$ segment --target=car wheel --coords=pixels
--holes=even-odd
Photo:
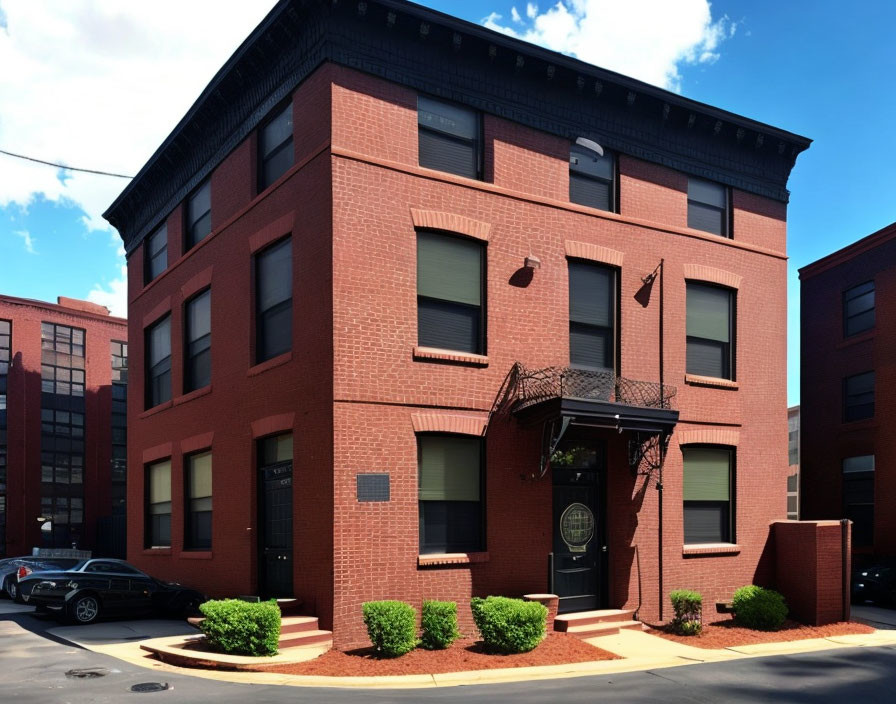
[[[200,615],[199,607],[202,601],[194,596],[185,600],[180,610],[180,615],[185,619]]]
[[[68,615],[70,620],[74,623],[80,625],[86,625],[95,622],[99,617],[101,609],[99,599],[94,595],[88,594],[76,597],[71,603],[68,608]]]
[[[23,603],[19,593],[18,582],[13,578],[8,578],[6,584],[6,592],[11,600],[17,603]]]

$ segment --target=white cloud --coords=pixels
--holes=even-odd
[[[0,149],[87,168],[134,175],[167,136],[218,69],[271,8],[275,1],[218,0],[210,17],[210,6],[205,0],[157,0],[151,3],[123,3],[118,0],[1,0],[5,28],[0,31]],[[51,201],[71,201],[85,210],[85,226],[93,231],[110,227],[100,216],[127,184],[126,180],[72,172],[61,180],[56,169],[0,155],[0,208],[13,203],[25,207],[41,192]]]
[[[512,20],[516,23],[521,23],[522,19],[516,7],[514,5],[511,9],[511,16]]]
[[[623,3],[612,0],[560,0],[542,13],[534,3],[527,3],[526,16],[530,21],[523,30],[499,24],[500,16],[494,12],[482,21],[485,26],[575,57],[592,64],[628,75],[658,86],[678,91],[681,84],[680,66],[712,63],[719,58],[719,49],[722,42],[734,36],[737,25],[724,16],[713,21],[709,0],[629,0]]]
[[[124,263],[120,269],[120,276],[112,280],[107,284],[98,284],[88,293],[87,300],[107,307],[114,316],[127,317],[127,267]]]
[[[37,253],[34,247],[35,241],[28,230],[19,230],[12,233],[23,240],[25,251],[30,254],[37,254]]]

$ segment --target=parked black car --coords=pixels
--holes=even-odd
[[[880,564],[855,570],[852,576],[852,602],[857,603],[871,602],[880,606],[896,606],[896,566],[888,564]]]
[[[71,569],[30,575],[19,583],[22,598],[39,611],[49,611],[75,624],[89,624],[101,617],[126,614],[131,616],[152,614],[173,617],[192,615],[206,598],[199,592],[174,583],[159,581],[121,560],[107,559],[89,559],[80,561]]]
[[[23,603],[19,593],[18,584],[19,580],[34,572],[53,570],[68,569],[80,562],[82,558],[76,558],[29,556],[22,556],[0,560],[0,595],[8,597],[19,603]]]

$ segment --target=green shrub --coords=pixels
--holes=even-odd
[[[421,644],[424,648],[434,650],[447,648],[459,637],[456,602],[428,601],[423,602],[421,619],[422,633]]]
[[[378,653],[385,657],[396,657],[404,654],[414,649],[416,645],[416,610],[411,606],[403,602],[387,600],[363,603],[362,608],[364,621],[371,641]]]
[[[696,591],[686,590],[676,590],[669,593],[675,615],[671,624],[673,631],[681,635],[698,635],[702,630],[702,595]]]
[[[517,653],[531,651],[544,639],[547,608],[539,603],[501,597],[490,596],[484,599],[475,597],[470,602],[474,621],[488,650],[504,653]]]
[[[230,654],[257,656],[272,656],[278,653],[281,619],[280,609],[275,601],[252,603],[234,599],[205,601],[199,608],[205,618],[200,624],[200,628],[212,648]]]
[[[788,609],[783,596],[778,592],[753,585],[749,585],[739,588],[735,593],[733,599],[733,609],[735,616],[735,621],[742,626],[758,630],[776,630],[783,625],[788,613]]]

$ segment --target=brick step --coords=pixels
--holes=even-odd
[[[315,631],[319,629],[318,618],[310,616],[285,616],[281,618],[281,637],[286,634],[290,634],[307,631]]]
[[[640,621],[629,620],[625,621],[612,621],[600,623],[582,624],[570,626],[566,631],[567,634],[581,638],[587,638],[610,635],[616,635],[622,629],[639,631],[643,630],[643,626]]]
[[[633,610],[611,609],[606,609],[602,610],[593,610],[559,615],[555,617],[554,626],[554,630],[564,632],[575,626],[614,622],[630,621],[634,612]]]
[[[331,631],[317,630],[308,630],[293,633],[289,633],[280,637],[279,644],[280,649],[314,646],[317,647],[323,646],[332,647],[333,636]]]

